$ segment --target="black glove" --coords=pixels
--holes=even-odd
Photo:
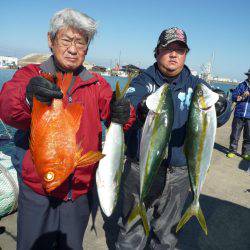
[[[219,94],[219,98],[217,102],[216,101],[215,106],[217,117],[224,113],[225,109],[226,111],[227,103],[227,99],[226,95],[224,91],[219,89],[212,90],[215,92],[218,94]]]
[[[32,78],[26,88],[26,96],[31,108],[33,105],[33,96],[35,96],[39,101],[47,104],[50,105],[53,99],[53,98],[62,99],[63,95],[59,87],[55,84],[40,76],[39,76]]]
[[[228,99],[224,91],[219,89],[212,90],[215,92],[218,94],[219,94],[219,98],[217,102],[216,101],[215,106],[217,117],[217,127],[220,127],[224,125],[229,119],[232,112],[232,104]]]
[[[110,105],[110,111],[111,121],[119,124],[124,125],[128,120],[130,116],[130,105],[129,101],[123,98],[116,100],[115,92],[114,91]]]
[[[140,103],[137,106],[137,114],[139,125],[140,126],[142,127],[144,124],[149,110],[147,106],[146,105],[146,100],[148,96],[147,94],[146,96],[144,96]]]

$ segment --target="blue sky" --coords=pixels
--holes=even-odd
[[[70,0],[16,1],[2,1],[0,11],[1,36],[0,43],[0,55],[5,55],[21,57],[30,53],[49,53],[46,36],[50,19],[55,12],[64,8],[69,7],[84,12],[98,21],[98,32],[89,50],[86,60],[93,63],[108,66],[115,63],[120,58],[121,65],[131,63],[144,67],[148,67],[154,62],[153,51],[160,33],[164,29],[175,26],[182,28],[187,32],[188,43],[191,50],[187,57],[187,64],[190,68],[200,72],[201,66],[210,60],[214,51],[213,75],[215,76],[235,78],[242,81],[245,77],[244,73],[250,68],[250,0],[227,1],[223,0],[197,1],[139,0],[128,0],[124,1],[114,0],[90,0],[84,1]]]

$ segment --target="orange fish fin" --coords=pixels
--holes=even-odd
[[[66,110],[70,113],[73,118],[73,124],[72,124],[75,128],[76,133],[77,132],[80,126],[81,119],[83,110],[83,108],[80,104],[74,103],[70,104],[66,107]]]
[[[50,73],[45,72],[41,72],[41,76],[48,80],[49,81],[53,83],[55,83],[55,76]]]
[[[97,151],[96,152],[94,151],[90,151],[88,152],[79,158],[79,159],[76,165],[78,167],[83,167],[94,164],[95,163],[96,163],[104,157],[105,155],[104,156],[101,152]]]
[[[64,75],[60,72],[58,72],[56,76],[57,80],[57,85],[61,90],[64,96],[66,96],[67,91],[72,81],[73,74],[71,73],[65,73]]]

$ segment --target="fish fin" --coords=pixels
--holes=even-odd
[[[140,203],[136,205],[131,212],[131,213],[128,219],[128,223],[131,223],[139,214],[140,216],[142,220],[142,221],[146,236],[150,235],[149,234],[150,229],[147,217],[145,205],[142,203]]]
[[[184,214],[179,222],[177,226],[176,231],[177,232],[183,227],[192,216],[196,216],[202,228],[206,235],[208,234],[208,232],[205,219],[202,211],[199,204],[198,205],[198,209],[196,205],[192,204],[191,205]]]
[[[45,72],[41,72],[41,76],[49,81],[53,83],[55,83],[55,75],[53,75],[50,73]]]
[[[73,74],[71,73],[67,73],[63,74],[60,72],[59,71],[56,75],[57,81],[57,85],[61,90],[64,96],[66,96],[67,91],[72,81]]]
[[[159,113],[158,107],[162,97],[162,94],[165,88],[169,88],[168,85],[164,84],[163,85],[150,95],[147,97],[146,102],[146,106],[147,106],[149,110],[151,110],[155,113]]]
[[[79,167],[83,167],[94,164],[95,163],[102,159],[105,155],[98,151],[94,152],[95,151],[90,151],[88,152],[82,156],[81,156],[77,162],[76,166]]]
[[[73,118],[73,124],[71,124],[75,127],[76,131],[77,132],[80,126],[81,119],[83,111],[83,107],[80,104],[76,103],[71,103],[73,104],[69,104],[66,108],[66,110],[70,113]]]
[[[200,207],[199,205],[198,214],[196,214],[196,216],[202,228],[206,235],[208,234],[208,232],[207,227],[204,215]]]
[[[122,90],[120,88],[119,81],[117,81],[116,86],[116,100],[123,98],[127,90],[128,89],[131,82],[131,75],[128,79],[127,83],[126,84]]]
[[[116,83],[116,100],[120,99],[121,97],[121,92],[119,82],[118,80]]]

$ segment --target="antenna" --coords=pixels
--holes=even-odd
[[[215,53],[213,50],[212,55],[212,56],[210,64],[210,73],[212,77],[212,71],[214,63]]]
[[[120,49],[118,62],[118,63],[120,69],[120,63],[121,55],[121,51]]]

